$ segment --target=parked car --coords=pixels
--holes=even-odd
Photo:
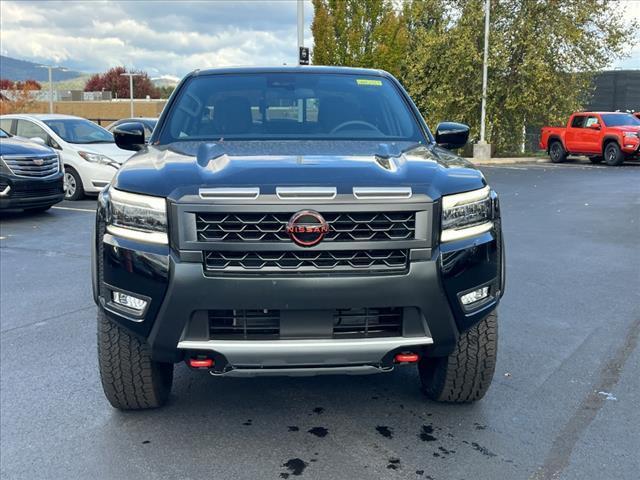
[[[55,114],[11,114],[0,116],[0,127],[11,134],[27,138],[53,148],[60,154],[65,170],[65,198],[69,200],[77,200],[83,197],[85,193],[97,193],[107,186],[123,162],[131,155],[116,146],[112,134],[89,120],[74,116]]]
[[[599,163],[604,160],[608,165],[615,166],[620,165],[627,159],[640,156],[640,119],[628,113],[618,112],[581,112],[571,115],[566,127],[542,127],[540,142],[540,148],[547,151],[552,161],[558,163],[565,161],[568,155],[585,155],[594,163]]]
[[[114,128],[125,123],[137,122],[143,125],[145,132],[145,138],[150,138],[157,123],[158,119],[150,117],[141,117],[137,118],[126,118],[118,120],[112,123],[105,128],[112,133],[113,133]]]
[[[140,122],[122,124],[113,131],[118,146],[137,152],[119,171],[110,186],[99,195],[92,255],[93,289],[98,309],[98,359],[103,388],[108,401],[118,409],[156,408],[166,402],[172,383],[174,364],[184,360],[191,369],[218,376],[357,374],[388,372],[403,365],[416,365],[427,397],[442,402],[471,402],[482,398],[491,383],[497,355],[497,307],[504,290],[504,254],[498,198],[478,169],[451,151],[467,144],[469,127],[456,123],[441,123],[433,136],[413,103],[395,78],[379,70],[327,67],[279,67],[197,71],[187,76],[166,107],[148,143]]]
[[[0,210],[9,209],[23,209],[30,212],[40,212],[48,210],[51,206],[63,200],[64,196],[63,183],[63,171],[59,155],[52,149],[42,145],[17,138],[0,129]]]

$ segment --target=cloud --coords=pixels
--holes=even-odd
[[[88,2],[66,1],[20,1],[1,0],[0,7],[1,50],[3,54],[32,61],[58,64],[76,70],[91,72],[103,71],[115,65],[120,65],[148,71],[152,75],[174,75],[181,76],[194,69],[233,65],[278,65],[284,63],[295,64],[297,52],[296,1],[171,2],[157,1],[134,2],[130,1],[98,1]],[[311,45],[310,25],[312,17],[312,4],[307,0],[305,4],[305,44]]]

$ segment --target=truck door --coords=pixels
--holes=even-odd
[[[577,152],[581,152],[581,134],[584,130],[583,127],[586,119],[586,115],[574,115],[572,120],[566,131],[565,136],[565,149],[570,152],[574,153]]]
[[[586,153],[601,153],[602,124],[600,120],[597,116],[592,115],[587,117],[581,134],[583,146],[581,152]]]

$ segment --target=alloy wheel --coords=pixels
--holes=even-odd
[[[76,192],[77,186],[75,177],[69,172],[65,172],[64,177],[64,184],[65,198],[71,198]]]

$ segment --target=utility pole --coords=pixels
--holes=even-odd
[[[304,0],[297,0],[297,26],[298,48],[298,55],[300,55],[300,50],[304,45]]]
[[[121,73],[120,76],[127,76],[129,77],[130,99],[130,117],[134,119],[134,104],[133,83],[133,77],[137,76],[141,76],[143,75],[139,73],[125,72],[126,73]]]
[[[49,113],[53,113],[53,90],[52,71],[54,68],[58,70],[63,72],[69,70],[63,67],[57,67],[50,65],[38,65],[39,68],[47,68],[48,70],[49,93]]]
[[[474,159],[489,159],[491,156],[491,146],[486,143],[485,135],[486,131],[486,112],[487,94],[488,72],[489,37],[490,21],[490,0],[485,0],[485,21],[484,44],[483,73],[482,96],[481,116],[480,135],[480,140],[478,144],[474,145]]]

